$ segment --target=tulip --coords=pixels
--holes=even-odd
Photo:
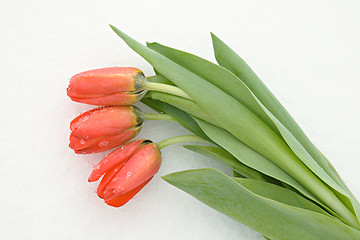
[[[145,87],[146,79],[141,70],[129,67],[110,67],[108,68],[104,68],[87,71],[77,74],[70,79],[69,87],[67,89],[67,94],[73,101],[83,103],[94,105],[104,105],[108,106],[121,105],[130,105],[138,101],[146,92]]]
[[[142,139],[130,142],[117,149],[108,155],[94,167],[88,181],[91,182],[97,181],[102,175],[104,175],[97,189],[98,196],[104,200],[109,206],[119,207],[125,204],[145,186],[153,177],[158,171],[161,165],[161,154],[159,149],[156,144],[149,140]]]
[[[144,116],[140,109],[134,106],[118,106],[116,107],[100,107],[86,112],[75,118],[70,124],[71,134],[69,147],[77,153],[87,154],[105,151],[121,145],[135,137],[141,129],[144,120]]]

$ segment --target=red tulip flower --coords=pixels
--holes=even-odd
[[[88,180],[90,182],[96,181],[103,175],[104,175],[97,189],[98,196],[104,200],[109,206],[119,207],[125,204],[145,186],[153,177],[158,171],[161,165],[161,154],[159,149],[153,141],[143,139],[130,142],[117,149],[108,155],[94,167],[92,172]]]
[[[119,106],[115,107],[100,107],[86,112],[75,118],[70,124],[71,134],[69,147],[73,149],[77,153],[87,154],[105,151],[121,145],[134,138],[140,132],[144,119],[143,114],[140,109],[134,106]]]
[[[130,105],[138,101],[146,92],[145,87],[146,79],[141,70],[135,68],[125,67],[111,67],[107,68],[97,69],[83,72],[71,77],[69,86],[67,89],[67,94],[73,101],[83,103],[94,105],[104,105],[108,106],[121,105]]]

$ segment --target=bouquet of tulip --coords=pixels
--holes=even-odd
[[[68,95],[72,100],[83,103],[103,106],[84,113],[71,122],[70,146],[77,153],[92,153],[104,151],[120,146],[97,164],[89,177],[89,182],[96,181],[104,174],[96,193],[109,205],[116,207],[124,205],[152,179],[161,166],[161,149],[171,144],[183,142],[206,142],[206,145],[185,145],[184,147],[197,153],[222,161],[233,169],[234,175],[230,177],[215,169],[200,169],[177,172],[162,177],[164,180],[189,194],[211,207],[259,232],[267,239],[317,240],[322,239],[360,239],[360,205],[326,157],[314,146],[294,120],[275,97],[246,63],[220,39],[212,35],[214,51],[218,65],[191,54],[155,43],[142,45],[111,25],[115,33],[124,40],[127,45],[151,64],[156,72],[155,76],[145,78],[139,69],[115,67],[87,71],[74,76],[70,81]],[[138,134],[144,120],[155,120],[176,121],[195,135],[173,137],[157,143],[144,139],[129,141]],[[139,108],[130,105],[140,100],[159,113],[143,113]]]

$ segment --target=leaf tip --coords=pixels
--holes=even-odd
[[[109,25],[111,29],[115,31],[114,29],[116,29],[116,27],[111,24],[109,24]]]
[[[151,47],[156,45],[159,43],[155,42],[146,42],[147,47],[151,48]]]
[[[110,24],[109,23],[110,28],[120,37],[124,39],[126,37],[128,36],[120,30],[114,26]]]
[[[183,145],[183,147],[189,150],[191,150],[191,146],[193,145]]]
[[[212,40],[213,41],[220,39],[212,32],[210,32]]]
[[[166,175],[160,177],[162,178],[162,179],[168,183],[172,184],[170,183],[172,183],[173,176],[172,178],[173,173],[169,174]]]

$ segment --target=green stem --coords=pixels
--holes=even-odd
[[[153,120],[170,121],[177,121],[174,118],[167,114],[157,113],[144,113],[145,122],[147,120]]]
[[[209,143],[209,142],[200,137],[196,135],[185,135],[181,136],[178,136],[166,139],[157,143],[157,146],[161,149],[170,145],[178,143],[187,142],[198,142]]]
[[[192,100],[192,98],[182,90],[180,88],[166,84],[159,83],[153,82],[147,82],[146,87],[149,91],[155,91],[167,93],[178,96],[188,99]]]

